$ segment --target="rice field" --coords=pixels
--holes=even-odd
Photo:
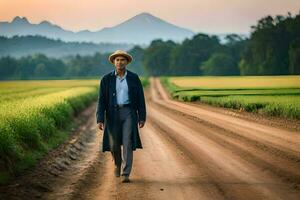
[[[0,165],[2,165],[0,169],[0,182],[5,182],[11,174],[17,174],[34,165],[37,159],[43,156],[46,152],[55,147],[67,138],[68,134],[65,130],[70,126],[70,121],[72,117],[84,108],[91,102],[96,100],[98,95],[99,80],[50,80],[45,81],[6,81],[0,82]]]
[[[205,76],[201,77],[197,76],[186,77],[169,77],[170,82],[175,85],[181,88],[186,89],[265,89],[269,88],[273,89],[288,88],[300,88],[300,76]]]
[[[224,77],[219,76],[215,77],[211,76],[206,76],[204,77],[162,77],[161,80],[163,84],[170,93],[173,98],[184,101],[198,101],[216,106],[224,107],[248,111],[249,112],[256,112],[271,116],[276,116],[286,118],[300,119],[300,76],[246,76],[232,77],[228,76]]]

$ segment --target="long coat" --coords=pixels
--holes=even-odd
[[[120,145],[118,137],[119,133],[118,127],[116,125],[117,120],[116,113],[117,109],[116,80],[116,76],[113,71],[103,76],[100,82],[97,110],[96,115],[97,123],[101,122],[104,123],[104,130],[102,148],[102,152],[108,151],[112,151],[119,145]],[[126,79],[128,87],[129,96],[132,121],[132,130],[131,138],[132,148],[135,151],[137,147],[143,149],[139,134],[138,125],[138,121],[146,121],[146,110],[144,94],[143,88],[140,80],[138,75],[126,69],[127,71]]]

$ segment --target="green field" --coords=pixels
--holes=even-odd
[[[39,158],[40,158],[51,149],[54,148],[66,139],[69,133],[66,130],[74,125],[70,122],[73,116],[84,108],[93,101],[97,100],[99,80],[46,80],[44,81],[6,81],[0,82],[0,159],[4,165],[0,169],[0,182],[5,183],[12,174],[18,174],[24,170],[33,166]]]
[[[162,77],[161,80],[163,84],[170,93],[173,98],[184,101],[198,101],[212,105],[243,110],[250,112],[258,112],[262,114],[289,118],[300,119],[300,76],[244,76],[234,77],[209,76],[205,77]]]

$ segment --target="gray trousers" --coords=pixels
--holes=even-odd
[[[123,145],[123,152],[121,152],[121,145],[119,144],[114,148],[112,152],[111,151],[114,160],[115,166],[116,167],[120,167],[122,170],[122,175],[128,175],[129,177],[132,168],[133,158],[133,154],[131,137],[132,129],[132,124],[131,111],[129,107],[122,107],[124,108],[119,108],[117,112],[117,123],[115,124],[117,128],[118,137],[121,141]],[[123,160],[122,158],[123,155]]]

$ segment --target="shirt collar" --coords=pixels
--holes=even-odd
[[[122,79],[126,77],[127,73],[127,69],[125,69],[125,73]],[[115,68],[114,73],[118,78],[120,76],[116,74],[118,73],[117,72]]]

